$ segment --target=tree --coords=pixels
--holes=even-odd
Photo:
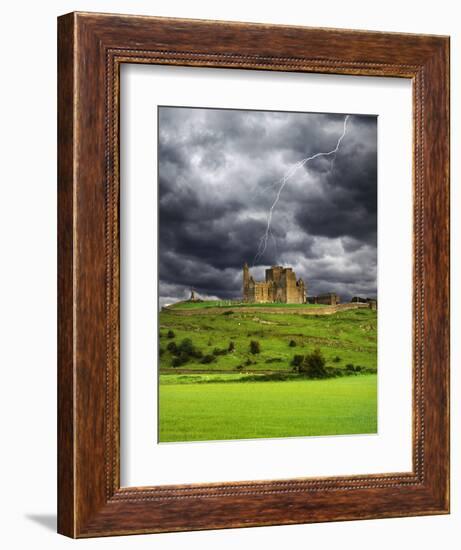
[[[312,353],[305,355],[303,363],[300,368],[300,372],[303,372],[308,378],[319,379],[328,377],[328,373],[325,367],[326,361],[320,350],[321,349],[316,348]]]
[[[190,338],[186,338],[181,341],[181,342],[178,347],[179,351],[188,355],[191,355],[194,351],[194,346],[192,341]]]

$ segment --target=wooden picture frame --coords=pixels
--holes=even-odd
[[[114,15],[71,13],[58,19],[58,127],[59,149],[58,176],[59,283],[58,340],[58,532],[71,537],[82,537],[287,524],[449,513],[449,41],[447,37]],[[144,487],[120,487],[119,298],[119,70],[122,63],[139,63],[355,75],[404,77],[412,80],[414,113],[413,146],[414,185],[413,374],[413,471],[379,475]]]

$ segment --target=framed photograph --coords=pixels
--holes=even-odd
[[[58,231],[59,235],[58,388],[58,531],[70,538],[436,514],[449,513],[449,41],[448,37],[73,12],[58,19]]]

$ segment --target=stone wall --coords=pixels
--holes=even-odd
[[[308,299],[308,302],[313,304],[334,305],[338,305],[340,302],[340,297],[335,293],[328,293],[320,295],[317,296],[313,296]]]

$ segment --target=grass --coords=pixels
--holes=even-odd
[[[237,373],[209,374],[197,374],[175,375],[176,374],[168,375],[160,375],[160,382],[161,386],[168,385],[203,384],[204,383],[216,383],[239,382],[245,379],[246,375]]]
[[[233,383],[229,377],[225,383],[196,383],[177,379],[166,383],[163,378],[159,387],[160,410],[159,437],[160,442],[219,440],[326,435],[377,433],[377,375],[361,375],[349,377],[325,380],[293,380],[281,382],[253,382]]]
[[[205,308],[216,307],[216,302],[198,302],[186,304],[192,310],[183,315],[166,310],[159,312],[160,334],[159,434],[161,442],[235,439],[366,433],[375,433],[377,421],[377,378],[376,374],[377,364],[377,312],[369,309],[348,310],[329,315],[307,315],[297,312],[282,312],[246,311],[246,305],[234,307],[231,315],[224,311],[203,312]],[[347,364],[363,367],[367,373],[315,381],[300,378],[294,374],[291,362],[295,355],[307,355],[318,347],[326,360],[326,369],[339,369],[347,375]],[[175,355],[166,348],[172,341],[178,346],[186,337],[192,341],[194,349],[211,356],[216,349],[219,353],[212,363],[205,364],[192,357],[177,368],[171,366]],[[251,354],[250,341],[259,341],[260,353]],[[175,335],[172,339],[168,337],[169,330]]]
[[[191,360],[180,368],[201,371],[205,368],[211,372],[236,372],[237,367],[242,365],[245,371],[255,371],[292,370],[290,364],[294,355],[305,354],[319,348],[327,361],[327,366],[343,368],[349,363],[372,369],[377,369],[377,312],[367,309],[350,310],[330,315],[303,315],[293,314],[247,313],[243,307],[241,311],[228,315],[221,313],[201,315],[199,306],[196,314],[184,316],[160,312],[160,346],[164,351],[160,358],[161,372],[174,372],[172,365],[173,355],[165,349],[170,341],[178,342],[185,338],[190,338],[196,347],[206,354],[211,354],[215,348],[227,349],[230,342],[234,342],[234,351],[217,357],[215,362],[205,366],[197,360]],[[249,348],[251,340],[259,341],[261,349],[260,354],[251,354]],[[168,330],[173,330],[176,338],[172,339],[167,338]],[[292,339],[297,344],[293,347],[289,346]]]

